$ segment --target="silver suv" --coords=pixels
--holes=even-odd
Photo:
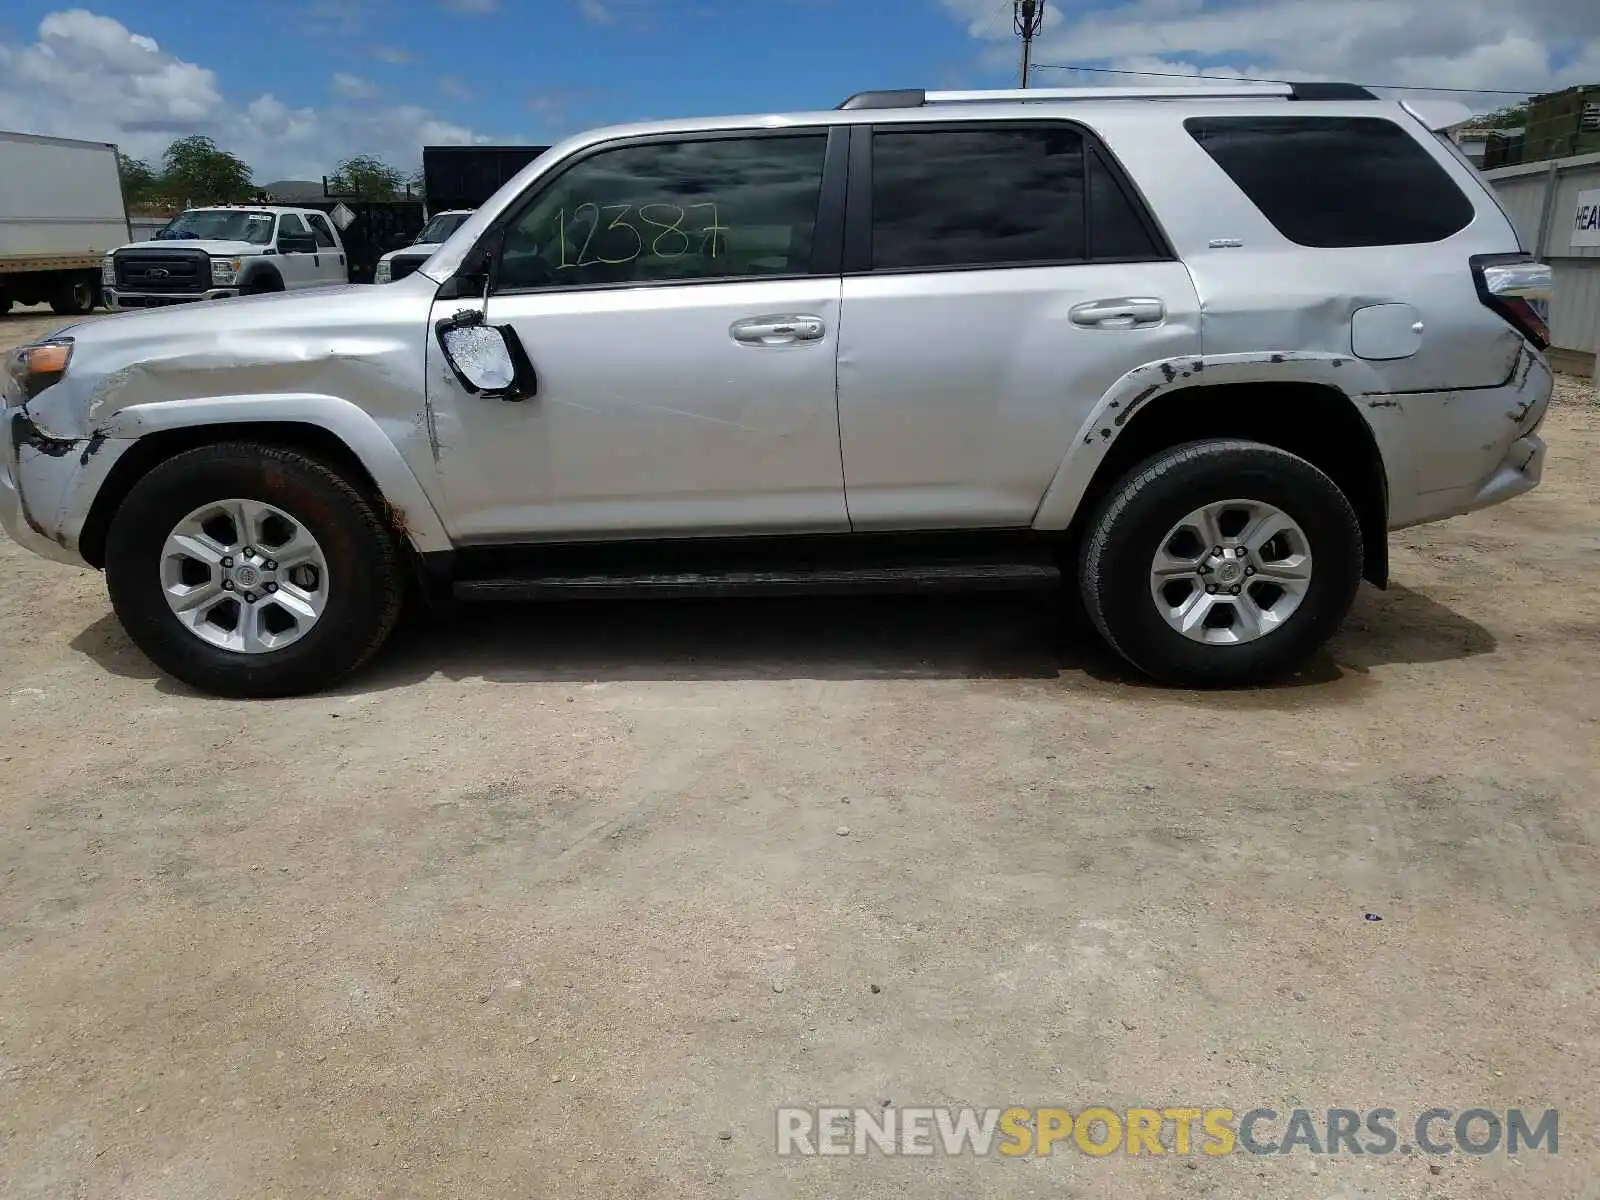
[[[73,325],[10,359],[0,512],[12,537],[50,557],[106,570],[112,604],[133,639],[166,671],[208,692],[261,697],[323,688],[367,660],[388,636],[405,597],[598,597],[627,592],[1035,586],[1073,578],[1105,640],[1142,671],[1180,685],[1243,685],[1290,670],[1336,631],[1362,578],[1387,584],[1386,531],[1495,504],[1537,484],[1546,451],[1537,433],[1552,390],[1541,307],[1550,282],[1472,167],[1413,110],[1349,85],[1231,85],[1188,89],[859,94],[834,111],[627,126],[580,135],[528,165],[410,276],[393,284],[247,299]]]

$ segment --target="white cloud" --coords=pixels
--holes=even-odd
[[[471,99],[475,93],[460,77],[446,74],[437,79],[437,87],[440,94],[450,99],[462,101]]]
[[[415,60],[415,55],[401,48],[385,45],[377,45],[372,48],[371,53],[374,58],[390,64],[401,65],[410,63]]]
[[[615,15],[603,0],[578,0],[578,9],[581,16],[588,22],[598,25],[610,25],[615,23]]]
[[[6,41],[0,32],[0,128],[115,142],[128,154],[156,161],[173,138],[204,133],[251,164],[258,183],[283,178],[319,178],[342,158],[368,152],[405,169],[416,164],[423,144],[466,144],[489,140],[465,126],[445,120],[423,105],[373,103],[379,90],[361,76],[340,72],[329,83],[333,99],[323,107],[293,106],[271,93],[240,100],[226,95],[214,70],[170,55],[153,40],[110,18],[79,9],[48,14],[40,23],[35,41]],[[335,5],[326,3],[323,14],[335,12]]]
[[[1093,10],[1058,3],[1047,8],[1047,23],[1035,45],[1035,62],[1189,73],[1258,75],[1430,88],[1528,88],[1547,90],[1600,79],[1600,5],[1591,0],[1520,0],[1515,6],[1492,0],[1352,0],[1336,5],[1324,0],[1129,0]],[[970,35],[985,45],[984,63],[998,72],[1016,60],[1017,47],[1009,7],[986,0],[942,0],[946,9],[966,22]],[[1035,83],[1129,82],[1123,79],[1042,70]],[[1488,93],[1464,98],[1480,109],[1494,107],[1514,97]]]
[[[367,80],[346,72],[336,72],[331,76],[330,87],[334,94],[343,98],[358,101],[372,100],[380,96],[380,89]]]

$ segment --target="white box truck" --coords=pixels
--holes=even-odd
[[[62,315],[86,313],[100,303],[101,267],[105,255],[131,239],[118,166],[117,147],[113,144],[0,131],[0,316],[16,304],[49,303],[54,311]]]

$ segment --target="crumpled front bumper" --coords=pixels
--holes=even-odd
[[[0,418],[0,524],[12,541],[46,558],[82,567],[89,567],[78,551],[78,541],[94,498],[114,462],[131,443],[122,439],[56,437],[35,422],[9,380],[0,381]]]
[[[0,524],[10,538],[25,548],[50,559],[82,566],[86,565],[74,549],[55,539],[30,505],[38,503],[46,492],[60,490],[49,486],[49,481],[62,482],[68,473],[65,469],[30,470],[27,474],[34,476],[38,486],[30,488],[30,497],[24,498],[21,481],[23,473],[15,428],[15,421],[27,419],[19,410],[8,410],[6,423],[4,455],[0,457]]]

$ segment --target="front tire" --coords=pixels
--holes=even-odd
[[[271,294],[285,291],[285,286],[281,277],[274,271],[264,270],[246,284],[241,290],[241,295],[250,296]]]
[[[1137,668],[1161,681],[1182,686],[1225,687],[1261,683],[1294,671],[1338,629],[1352,603],[1361,578],[1363,550],[1359,520],[1347,497],[1329,477],[1304,459],[1266,444],[1218,438],[1176,446],[1138,465],[1113,489],[1092,520],[1080,554],[1080,585],[1091,619],[1108,643]]]
[[[386,640],[400,612],[404,580],[398,545],[369,499],[331,467],[294,450],[251,443],[228,443],[192,449],[161,464],[137,483],[116,512],[107,535],[106,575],[113,608],[133,641],[161,670],[202,691],[230,697],[270,697],[311,693],[328,687],[364,663]]]

